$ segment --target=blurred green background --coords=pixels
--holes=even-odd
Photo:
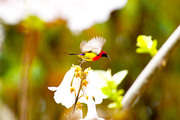
[[[95,25],[89,29],[85,30],[80,35],[73,35],[70,30],[66,26],[66,22],[62,20],[58,20],[51,23],[45,23],[33,16],[29,18],[17,25],[4,25],[6,32],[6,36],[1,48],[0,53],[0,111],[8,111],[6,112],[1,112],[1,117],[3,113],[8,118],[9,115],[18,119],[20,118],[21,97],[23,92],[27,92],[27,97],[28,111],[28,116],[29,120],[54,120],[61,119],[65,109],[65,107],[59,104],[56,104],[53,98],[54,92],[49,91],[46,87],[53,86],[58,86],[66,73],[70,68],[72,64],[79,64],[79,58],[74,56],[70,56],[64,53],[79,53],[80,49],[79,46],[82,40],[88,40],[96,36],[103,36],[107,41],[103,49],[111,58],[110,62],[106,57],[94,62],[87,62],[83,64],[83,69],[90,66],[95,70],[101,69],[102,70],[112,69],[112,74],[125,69],[129,71],[127,76],[119,87],[127,91],[137,77],[146,65],[151,59],[150,55],[136,53],[136,42],[137,36],[142,34],[147,35],[151,35],[153,39],[158,39],[158,50],[180,23],[180,0],[129,0],[127,4],[123,9],[112,12],[110,19],[107,22]],[[180,119],[180,55],[179,57],[180,47],[175,50],[175,51],[170,57],[166,67],[161,72],[153,82],[147,89],[144,94],[134,106],[130,115],[132,120],[176,120]],[[108,119],[113,118],[111,113],[115,113],[116,110],[110,109],[107,108],[108,100],[104,100],[102,104],[97,106],[99,116]],[[23,91],[24,86],[28,86],[27,91]]]

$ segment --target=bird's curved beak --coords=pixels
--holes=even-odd
[[[107,57],[111,62],[111,58],[106,54],[104,54],[103,57]]]
[[[106,54],[103,54],[102,57],[107,57],[111,62],[111,58]]]
[[[107,54],[107,58],[111,61],[111,59]]]

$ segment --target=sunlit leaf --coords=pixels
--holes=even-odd
[[[141,48],[137,48],[136,51],[138,53],[148,53],[147,49]]]
[[[108,108],[117,108],[119,106],[114,102],[109,104],[108,103]]]
[[[108,88],[109,90],[108,86],[101,88],[102,91],[104,95],[108,96],[110,92],[109,92]]]
[[[104,80],[105,84],[106,83],[104,87],[101,88],[102,93],[107,96],[108,99],[112,100],[112,104],[111,102],[108,106],[108,108],[118,108],[118,109],[122,107],[121,103],[123,96],[122,96],[124,92],[123,88],[118,90],[118,86],[122,81],[124,79],[128,72],[127,70],[120,71],[115,74],[112,77],[111,73],[111,69],[106,70],[108,71],[96,70],[94,71],[100,78]]]
[[[28,17],[21,23],[25,28],[35,30],[43,30],[45,27],[45,22],[38,18],[39,17],[34,16],[30,16]]]
[[[120,95],[124,94],[125,91],[123,89],[119,89],[117,92],[119,96]]]
[[[139,35],[137,39],[137,41],[136,45],[138,48],[136,50],[137,53],[146,53],[152,55],[150,56],[154,56],[157,52],[157,40],[152,40],[152,37],[151,36]]]

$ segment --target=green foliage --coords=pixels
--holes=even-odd
[[[26,28],[34,30],[39,30],[40,31],[44,29],[45,28],[45,24],[42,20],[35,16],[30,16],[26,18],[22,23],[22,25]]]
[[[137,35],[144,34],[148,34],[154,37],[158,40],[158,45],[162,45],[167,38],[169,37],[179,24],[180,17],[179,13],[180,9],[180,4],[179,0],[129,0],[126,6],[122,10],[114,11],[107,22],[100,23],[91,28],[84,31],[79,35],[73,36],[66,26],[66,23],[58,20],[51,23],[45,23],[39,19],[32,16],[21,23],[17,25],[4,25],[5,33],[5,39],[2,43],[0,48],[0,90],[5,97],[0,96],[3,101],[11,110],[14,115],[19,119],[17,108],[18,106],[20,93],[16,92],[17,88],[21,89],[20,81],[21,75],[21,69],[23,65],[22,59],[22,54],[25,40],[24,35],[20,30],[27,31],[27,29],[20,29],[21,25],[26,28],[31,32],[36,29],[39,32],[40,38],[36,56],[33,58],[38,60],[33,61],[30,72],[30,86],[28,96],[29,113],[29,117],[35,120],[40,120],[45,118],[54,120],[58,119],[62,116],[64,108],[61,106],[57,107],[57,105],[52,98],[53,94],[51,94],[47,88],[49,86],[58,86],[60,83],[68,67],[72,64],[79,64],[78,58],[64,54],[64,51],[76,53],[80,52],[79,45],[82,40],[86,40],[96,36],[102,36],[107,39],[107,41],[103,48],[113,60],[110,63],[107,59],[103,58],[95,62],[86,62],[83,67],[90,67],[94,69],[106,69],[110,67],[116,72],[120,69],[127,68],[129,73],[125,81],[118,88],[128,89],[137,77],[150,58],[142,56],[137,56],[134,52],[136,41],[136,39],[132,40],[132,38],[137,38]],[[133,112],[127,116],[133,116],[133,119],[150,120],[150,119],[167,120],[175,120],[179,118],[180,112],[179,105],[180,107],[180,91],[177,90],[180,86],[180,56],[177,54],[180,52],[180,48],[177,48],[175,54],[172,54],[167,67],[165,67],[162,73],[158,75],[158,79],[151,85],[143,96],[133,109]],[[42,100],[46,102],[45,112],[39,111],[43,109],[37,103],[43,104]],[[108,117],[104,119],[110,119],[110,115],[112,115],[113,110],[109,110],[107,115],[105,110],[104,113]],[[105,102],[97,107],[102,110]],[[33,47],[29,47],[31,52]],[[114,105],[112,101],[111,107]]]
[[[46,72],[46,68],[45,70],[44,66],[40,60],[37,59],[36,58],[32,64],[31,71],[31,77],[33,85],[37,87],[42,84],[45,77]]]
[[[151,55],[153,57],[157,52],[157,40],[152,40],[152,37],[151,36],[139,35],[137,39],[137,44],[136,44],[138,48],[136,50],[137,53],[147,53]]]
[[[127,70],[124,70],[117,73],[112,76],[111,74],[111,70],[109,68],[106,73],[106,71],[97,71],[99,72],[95,71],[97,74],[98,72],[98,76],[99,74],[101,78],[105,80],[105,84],[101,89],[104,95],[108,96],[108,99],[112,100],[113,102],[108,105],[108,108],[120,108],[122,107],[121,103],[123,96],[122,96],[124,92],[124,90],[123,89],[119,89],[118,91],[118,86],[122,81],[124,79],[128,72]]]

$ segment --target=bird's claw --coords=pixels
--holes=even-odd
[[[84,60],[80,61],[80,63],[81,61],[80,66],[85,62],[87,62],[83,59]]]

